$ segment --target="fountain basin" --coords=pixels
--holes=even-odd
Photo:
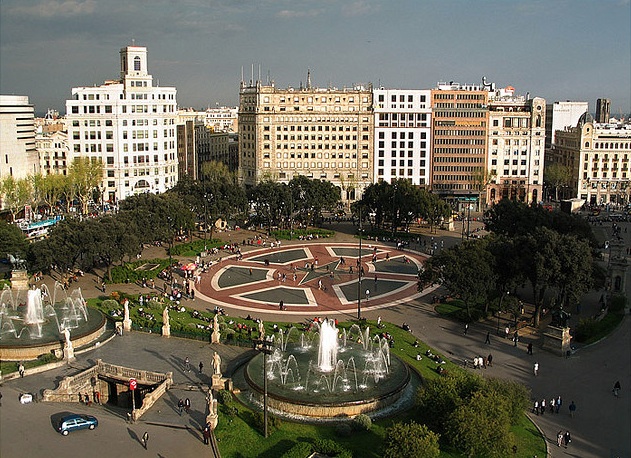
[[[300,381],[285,380],[283,384],[278,377],[271,379],[268,373],[268,406],[272,409],[291,415],[327,419],[339,417],[352,417],[357,415],[383,409],[398,401],[410,381],[410,371],[406,364],[392,354],[388,375],[375,382],[373,376],[365,374],[362,356],[365,351],[360,349],[343,349],[338,355],[342,361],[347,361],[353,356],[357,366],[355,373],[345,381],[340,378],[336,379],[335,372],[320,372],[312,361],[313,353],[302,351],[297,347],[289,350],[296,358],[297,367],[302,367],[305,373],[300,375]],[[263,354],[254,357],[244,369],[244,377],[250,388],[253,402],[262,403],[264,393]],[[359,388],[355,389],[355,376],[357,376]]]
[[[0,342],[0,359],[7,361],[18,361],[35,359],[41,355],[50,353],[56,350],[63,350],[64,344],[64,337],[59,331],[58,326],[55,320],[48,319],[42,325],[42,336],[36,339],[26,338],[17,338],[9,333],[3,333]],[[97,339],[105,332],[107,324],[107,320],[104,314],[95,309],[87,308],[88,317],[87,321],[82,322],[76,329],[72,329],[71,338],[74,348],[78,348],[88,344]]]

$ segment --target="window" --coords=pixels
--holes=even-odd
[[[134,59],[134,71],[140,71],[141,69],[141,60],[139,56],[136,56]]]

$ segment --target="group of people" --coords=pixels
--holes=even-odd
[[[474,357],[472,360],[474,370],[475,369],[479,369],[483,368],[485,369],[488,367],[492,367],[492,364],[493,358],[492,354],[490,354],[486,357],[480,356]],[[467,360],[464,361],[464,365],[466,368],[467,364]]]
[[[544,415],[547,409],[551,413],[559,413],[562,403],[562,399],[560,395],[552,398],[547,403],[545,398],[539,400],[535,400],[533,406],[532,412],[538,415]],[[572,413],[572,405],[576,406],[573,401],[570,405],[570,410]]]

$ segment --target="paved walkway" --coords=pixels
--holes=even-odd
[[[229,374],[232,366],[245,350],[231,347],[137,333],[118,338],[96,350],[80,355],[74,366],[6,382],[2,386],[3,404],[0,410],[0,456],[38,456],[47,453],[63,453],[65,457],[84,456],[86,447],[107,450],[107,456],[126,456],[145,453],[138,439],[146,429],[150,434],[149,452],[164,456],[197,456],[209,453],[202,443],[199,428],[202,417],[203,395],[197,387],[207,382],[207,375],[182,371],[184,357],[188,356],[195,367],[200,360],[210,369],[210,356],[216,348],[222,356],[225,374]],[[631,362],[629,357],[631,320],[627,317],[619,328],[604,341],[580,350],[567,359],[539,350],[537,334],[525,335],[517,348],[509,341],[495,335],[497,327],[494,321],[472,325],[466,337],[460,324],[441,318],[423,297],[407,303],[362,313],[369,319],[381,318],[397,324],[407,322],[417,337],[457,361],[489,352],[494,355],[494,367],[482,371],[483,375],[514,379],[532,388],[533,399],[562,396],[564,405],[559,415],[534,416],[534,420],[548,438],[551,456],[610,457],[631,457]],[[17,401],[18,394],[54,387],[61,377],[88,366],[96,357],[117,364],[160,371],[173,370],[177,385],[136,425],[126,425],[120,413],[95,407],[40,403],[22,406]],[[62,437],[50,427],[50,415],[70,407],[74,411],[98,411],[100,426],[96,431]],[[271,311],[258,313],[264,321],[302,321],[305,317],[288,312]],[[430,243],[431,237],[449,247],[460,240],[460,232],[452,233],[441,232],[423,237]],[[592,293],[583,299],[581,311],[584,317],[598,310],[599,293]],[[177,398],[188,395],[194,405],[191,416],[180,417],[176,410]],[[91,275],[79,281],[85,297],[98,296],[97,282]],[[568,449],[556,448],[556,434],[559,429],[570,430],[573,440]],[[164,257],[164,250],[152,247],[143,252],[143,258]],[[251,235],[245,231],[221,234],[228,240],[232,237],[239,241]],[[623,390],[619,399],[613,397],[610,390],[617,379],[621,381]],[[329,242],[349,243],[353,239],[339,231]],[[185,304],[205,311],[209,306],[207,302],[198,299]],[[136,285],[120,285],[120,289],[134,294],[143,289]],[[570,419],[567,407],[573,399],[578,407],[575,417]],[[531,339],[535,345],[535,355],[527,356],[525,346]],[[190,427],[186,429],[157,426],[153,422]],[[531,369],[535,361],[539,363],[539,375],[535,377]],[[492,342],[490,346],[483,343],[487,332],[491,332]],[[37,441],[24,433],[25,426],[36,434]],[[628,247],[630,234],[623,233]],[[240,315],[241,310],[232,310],[233,314]]]

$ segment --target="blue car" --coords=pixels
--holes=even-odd
[[[67,436],[69,432],[82,429],[87,429],[94,430],[98,425],[98,421],[95,417],[88,415],[73,414],[62,417],[60,421],[58,430],[62,435]]]

